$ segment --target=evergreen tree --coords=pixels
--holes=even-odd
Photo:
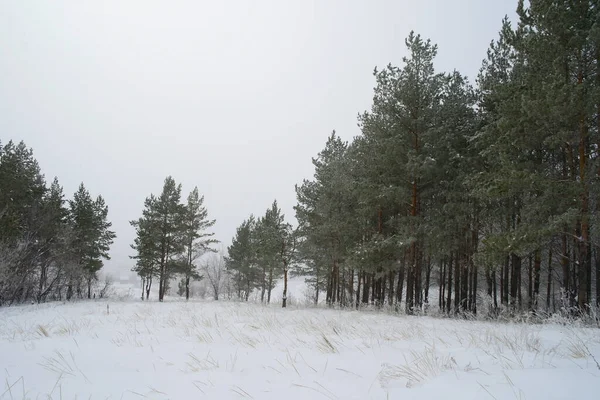
[[[38,245],[41,252],[38,290],[36,296],[38,303],[43,301],[52,290],[59,284],[63,265],[69,263],[72,255],[70,239],[70,231],[68,221],[69,210],[65,206],[66,202],[64,198],[63,189],[60,185],[56,177],[52,183],[43,200],[41,215],[42,217],[41,226],[39,233]]]
[[[282,233],[284,229],[284,216],[275,200],[270,208],[268,208],[264,216],[258,219],[255,230],[254,250],[256,255],[256,260],[261,272],[261,280],[260,284],[261,294],[261,302],[265,302],[265,293],[266,295],[266,302],[270,303],[272,290],[282,273],[283,264],[281,256],[282,237]]]
[[[0,200],[0,238],[11,241],[15,239],[26,240],[28,235],[33,233],[33,226],[43,197],[46,191],[45,183],[38,164],[33,155],[33,151],[27,147],[23,141],[16,145],[10,140],[6,145],[2,146],[0,154]]]
[[[228,270],[233,277],[233,281],[239,298],[248,301],[251,292],[258,284],[259,277],[254,248],[254,234],[256,227],[256,221],[252,215],[236,229],[236,236],[232,239],[232,243],[228,248],[228,255],[226,259],[226,265]]]
[[[345,157],[348,145],[339,138],[334,131],[329,137],[323,150],[312,161],[315,168],[314,180],[305,180],[301,186],[295,186],[298,203],[295,207],[296,215],[299,225],[298,234],[303,237],[299,247],[300,257],[314,272],[314,287],[317,298],[320,289],[325,287],[327,304],[347,302],[346,292],[348,287],[346,272],[353,278],[353,271],[345,271],[345,264],[349,249],[356,235],[355,220],[350,209],[352,205],[352,186]]]
[[[116,235],[109,228],[113,225],[107,219],[108,209],[101,195],[94,201],[82,182],[70,203],[69,217],[73,233],[73,241],[72,246],[75,257],[75,261],[78,268],[70,278],[67,296],[68,300],[73,294],[74,285],[80,295],[80,280],[85,279],[87,286],[87,297],[91,298],[91,285],[97,278],[97,272],[102,268],[104,259],[110,259],[109,249]]]
[[[201,256],[208,252],[215,252],[215,250],[210,246],[219,242],[215,239],[211,239],[214,234],[205,231],[214,225],[216,221],[208,219],[208,213],[203,204],[204,200],[204,196],[200,197],[198,191],[197,187],[189,194],[185,208],[183,212],[182,229],[183,239],[185,250],[185,259],[182,272],[185,286],[185,290],[186,300],[189,299],[189,285],[191,279],[202,279],[198,269],[194,262]]]
[[[180,203],[181,193],[181,185],[177,185],[174,179],[170,176],[165,179],[161,194],[157,197],[153,195],[146,198],[142,217],[136,221],[131,221],[131,225],[136,228],[138,235],[133,247],[139,253],[134,257],[138,260],[135,268],[143,279],[151,280],[151,276],[156,275],[159,279],[159,301],[163,301],[166,292],[168,288],[170,278],[181,269],[181,256],[185,248],[183,237],[183,219],[185,206]]]

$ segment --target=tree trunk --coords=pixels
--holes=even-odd
[[[73,294],[73,287],[71,282],[70,281],[67,287],[67,291],[66,296],[67,301],[71,301],[70,300]]]
[[[429,294],[430,280],[432,268],[431,258],[429,255],[428,259],[426,271],[425,283],[424,294],[424,301],[425,305],[428,305],[429,301]]]
[[[368,304],[369,300],[369,291],[370,285],[368,273],[364,272],[362,273],[363,277],[363,287],[362,300],[362,304],[364,305]]]
[[[334,269],[333,264],[330,271],[331,272],[327,275],[326,292],[326,302],[329,307],[333,304],[333,296],[332,298],[333,292],[333,279]]]
[[[263,267],[262,272],[262,276],[261,295],[261,303],[264,303],[265,294],[266,290],[266,271],[265,267]]]
[[[370,274],[371,288],[371,304],[374,305],[377,294],[377,279],[375,278],[375,274],[373,273],[374,274]]]
[[[463,254],[462,267],[462,272],[463,276],[461,278],[461,298],[460,307],[461,311],[466,311],[468,304],[469,290],[472,284],[470,274],[470,264],[468,260],[466,254]]]
[[[355,306],[358,311],[360,304],[361,284],[361,273],[359,270],[357,273],[357,283],[356,298],[356,302]]]
[[[546,305],[546,309],[548,313],[550,310],[551,299],[552,287],[552,282],[553,278],[552,273],[553,273],[552,262],[552,251],[553,243],[551,240],[549,245],[548,260],[548,269],[547,284]]]
[[[563,295],[570,299],[570,284],[569,261],[568,243],[566,234],[562,236],[562,248],[561,263],[563,276],[563,280],[562,284],[563,288]]]
[[[406,295],[406,313],[410,315],[413,314],[414,309],[415,291],[415,272],[416,264],[415,266],[417,256],[416,255],[416,243],[413,242],[411,245],[409,265],[407,276]]]
[[[514,252],[511,256],[511,267],[510,298],[510,303],[513,308],[517,303],[518,293],[518,289],[520,285],[518,278],[521,266],[521,258],[517,256]]]
[[[190,296],[190,277],[188,274],[185,279],[186,298],[186,301],[188,301]]]
[[[405,257],[404,255],[400,261],[400,266],[398,272],[398,279],[396,293],[396,301],[397,307],[396,305],[397,310],[399,310],[401,305],[403,293],[404,280],[405,270]]]
[[[46,261],[43,261],[41,265],[39,284],[37,300],[38,304],[41,303],[42,299],[42,294],[47,281],[47,266]]]
[[[600,307],[600,257],[598,253],[598,249],[596,249],[595,252],[595,262],[596,282],[596,307]]]
[[[146,300],[150,299],[149,298],[149,294],[151,289],[152,281],[152,277],[148,278],[147,277],[146,288]]]
[[[273,279],[273,268],[270,268],[269,272],[268,283],[267,303],[268,304],[270,304],[271,295],[272,291]]]
[[[533,310],[533,259],[531,254],[529,255],[528,272],[528,306],[530,311]]]
[[[519,310],[522,310],[523,305],[522,296],[522,260],[523,259],[519,258],[520,262],[519,267],[517,271],[517,282],[518,304]]]
[[[453,268],[453,254],[454,253],[450,252],[446,268],[447,270],[447,276],[446,293],[445,311],[449,314],[452,307],[452,290]]]
[[[579,240],[579,256],[578,275],[579,279],[578,290],[578,306],[580,311],[589,310],[590,300],[588,296],[589,291],[587,287],[592,283],[588,281],[589,274],[587,269],[592,267],[588,260],[589,232],[588,210],[589,196],[588,187],[586,179],[586,163],[587,157],[586,153],[588,138],[588,132],[585,114],[585,110],[581,110],[579,142],[578,150],[579,156],[579,179],[582,186],[581,203],[581,236]],[[581,88],[583,84],[583,72],[581,66],[578,75],[578,84]],[[582,95],[583,97],[583,90],[581,90]]]
[[[423,303],[423,281],[422,277],[423,273],[423,254],[422,250],[418,245],[417,250],[417,256],[415,268],[415,288],[414,292],[415,302],[415,308],[421,310]]]
[[[354,300],[354,271],[352,268],[350,271],[349,294],[349,299],[348,303],[351,307]]]
[[[315,277],[315,306],[318,305],[319,300],[319,296],[320,288],[319,289],[320,284],[318,276],[318,270],[317,273]]]
[[[503,304],[508,305],[510,301],[509,296],[509,289],[510,285],[509,280],[509,274],[511,265],[510,262],[510,257],[511,256],[507,255],[505,261],[503,273],[503,282],[504,280],[503,292],[502,290],[504,301],[503,299]]]
[[[540,249],[535,250],[534,265],[534,272],[533,295],[533,304],[534,310],[537,310],[538,302],[540,287],[540,281],[541,259],[541,253]]]
[[[386,293],[386,281],[385,276],[381,276],[378,280],[379,292],[379,297],[378,301],[380,307],[384,305],[385,301]]]
[[[282,308],[286,308],[287,304],[287,299],[288,279],[288,272],[287,265],[285,265],[284,268],[284,284],[282,300]]]
[[[493,301],[494,313],[496,314],[498,309],[497,292],[496,276],[496,272],[495,268],[492,272],[493,295]]]
[[[454,260],[455,270],[454,277],[455,275],[455,283],[454,288],[455,292],[454,305],[454,310],[455,314],[458,314],[460,307],[461,289],[461,285],[464,284],[461,280],[460,256],[460,251],[458,251]]]
[[[473,314],[477,314],[477,301],[478,279],[478,266],[471,261],[472,265],[472,270],[473,270],[472,274],[473,278],[472,285],[472,292],[471,311]]]
[[[440,311],[443,312],[445,311],[445,270],[446,266],[445,259],[441,259],[439,265],[440,265],[439,286],[439,291],[438,306]]]

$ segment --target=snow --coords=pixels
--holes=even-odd
[[[178,399],[199,398],[222,399],[472,399],[597,399],[600,386],[600,371],[591,355],[600,361],[600,330],[552,324],[528,325],[403,316],[370,311],[350,311],[296,307],[281,309],[277,303],[269,307],[250,303],[170,300],[162,303],[129,299],[21,306],[0,309],[0,370],[4,376],[0,385],[0,399],[141,399]]]

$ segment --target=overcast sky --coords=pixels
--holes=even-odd
[[[183,198],[196,185],[204,196],[210,217],[216,219],[215,236],[228,245],[238,225],[251,213],[261,215],[276,197],[290,222],[294,222],[295,184],[312,175],[311,157],[317,155],[333,128],[347,141],[359,134],[356,115],[370,107],[374,82],[372,68],[390,63],[400,65],[407,34],[412,30],[439,44],[438,71],[458,69],[473,81],[491,40],[496,38],[504,14],[513,18],[517,0],[259,1],[14,1],[0,1],[0,140],[24,140],[33,150],[48,181],[57,175],[69,198],[82,180],[93,195],[103,194],[109,206],[109,216],[117,235],[106,270],[116,274],[130,271],[134,232],[128,222],[140,216],[145,197],[160,190],[167,174],[183,184]]]

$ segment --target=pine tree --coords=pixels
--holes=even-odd
[[[256,227],[255,217],[251,215],[247,220],[243,221],[241,225],[236,230],[236,234],[227,250],[228,254],[226,261],[227,270],[232,274],[235,287],[238,294],[238,298],[248,301],[251,292],[258,284],[259,275],[256,265],[254,245],[254,234]]]
[[[46,190],[44,179],[39,166],[33,155],[33,151],[26,146],[24,142],[17,144],[10,141],[2,147],[0,155],[0,196],[0,239],[5,240],[13,240],[17,238],[25,241],[28,234],[34,232],[28,228],[35,223],[35,214],[39,211],[39,207]]]
[[[142,217],[136,221],[129,222],[137,229],[137,236],[136,241],[132,247],[137,251],[137,263],[135,268],[143,279],[151,283],[151,277],[156,275],[159,279],[159,301],[163,301],[168,287],[170,278],[182,268],[181,256],[185,250],[183,222],[185,206],[180,203],[181,193],[181,185],[177,185],[174,179],[170,176],[165,179],[162,191],[159,197],[152,195],[146,198]],[[149,286],[146,292],[149,293]]]
[[[300,258],[315,271],[314,287],[316,294],[323,286],[326,291],[326,300],[329,305],[336,303],[344,303],[348,300],[346,294],[349,284],[346,280],[346,274],[353,276],[353,272],[345,270],[349,250],[356,235],[356,225],[350,209],[352,205],[352,185],[345,158],[348,146],[334,131],[328,138],[324,149],[312,161],[315,168],[314,180],[305,180],[301,186],[296,186],[297,203],[295,207],[296,215],[299,224],[298,235],[303,238],[299,247]]]
[[[38,303],[43,301],[59,282],[61,277],[62,265],[69,262],[71,258],[70,234],[68,223],[69,210],[65,206],[66,202],[64,198],[63,189],[60,185],[57,178],[55,178],[44,198],[41,211],[42,219],[42,225],[39,231],[39,236],[38,245],[41,251],[39,279],[38,289],[36,297]],[[49,275],[54,270],[53,276]]]
[[[69,217],[73,234],[73,248],[77,270],[73,272],[69,282],[67,298],[69,299],[73,294],[73,284],[81,296],[80,289],[81,279],[85,280],[87,287],[87,297],[91,298],[91,285],[97,278],[97,273],[103,266],[103,260],[110,259],[109,249],[116,235],[109,228],[113,225],[107,219],[108,209],[101,195],[94,201],[82,182],[70,203]]]
[[[378,195],[377,240],[383,239],[384,214],[389,215],[396,227],[388,235],[397,229],[398,236],[396,240],[409,243],[406,300],[406,311],[411,313],[422,305],[422,277],[426,246],[423,218],[425,214],[425,197],[431,186],[432,161],[430,151],[436,139],[435,134],[440,123],[439,113],[444,80],[444,75],[435,73],[433,63],[437,50],[437,46],[411,32],[405,42],[410,56],[403,58],[404,66],[400,68],[390,65],[382,71],[374,70],[377,83],[371,112],[363,114],[361,124],[365,139],[364,144],[373,162],[367,175],[376,177],[380,191]],[[410,204],[408,208],[398,207],[398,202]],[[385,287],[378,278],[377,287]],[[389,207],[388,195],[392,203]]]
[[[275,200],[270,208],[267,209],[264,216],[258,219],[255,230],[256,240],[254,241],[256,257],[256,261],[261,271],[261,302],[265,301],[265,293],[266,295],[266,302],[270,303],[272,290],[283,271],[283,264],[281,255],[282,237],[284,226],[284,216]]]
[[[142,217],[129,223],[136,229],[136,237],[133,244],[131,245],[132,249],[136,250],[137,254],[131,258],[136,260],[136,264],[132,270],[140,276],[142,289],[141,299],[144,300],[144,294],[148,300],[152,286],[153,278],[160,276],[160,233],[156,227],[156,221],[152,220],[151,207],[157,199],[152,195],[145,200],[145,207]]]
[[[191,279],[201,279],[201,276],[196,265],[193,263],[201,256],[208,252],[215,252],[211,245],[218,243],[217,239],[212,239],[215,233],[209,233],[205,231],[215,225],[216,220],[208,220],[208,210],[203,206],[204,196],[200,197],[196,186],[193,191],[189,194],[185,208],[183,212],[183,218],[182,222],[185,259],[182,272],[185,286],[186,301],[189,297],[189,287]]]

